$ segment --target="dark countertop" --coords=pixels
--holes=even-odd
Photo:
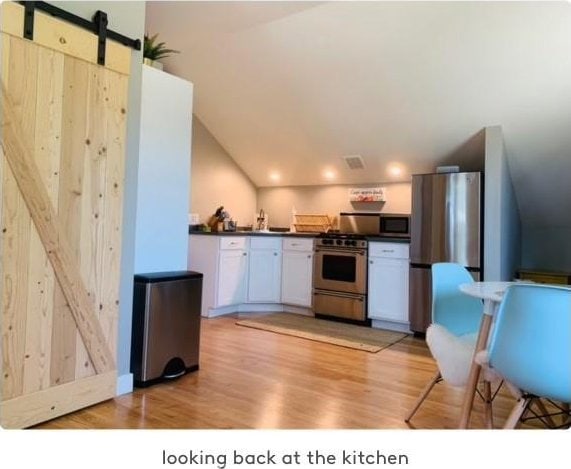
[[[194,231],[189,228],[189,234],[197,235],[220,236],[272,236],[295,237],[316,238],[320,233],[301,233],[282,231],[259,232],[255,231],[215,232]],[[371,242],[388,242],[403,243],[410,244],[410,238],[389,237],[372,235],[365,238]]]
[[[320,233],[297,233],[276,231],[264,232],[251,231],[219,232],[213,232],[193,231],[189,229],[189,234],[198,235],[223,236],[275,236],[292,237],[296,237],[315,238]]]

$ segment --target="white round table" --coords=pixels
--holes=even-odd
[[[517,282],[474,282],[472,283],[461,284],[459,287],[460,291],[468,295],[484,300],[484,314],[493,315],[497,306],[501,301],[506,290],[510,286]]]

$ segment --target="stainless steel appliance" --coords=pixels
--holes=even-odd
[[[391,214],[381,213],[379,221],[379,235],[381,236],[403,238],[410,238],[411,233],[410,228],[410,214]]]
[[[341,233],[360,234],[379,234],[380,220],[380,213],[376,212],[341,212],[339,219],[339,230]]]
[[[456,262],[466,267],[472,274],[476,280],[480,279],[483,255],[482,242],[482,229],[483,185],[482,174],[478,172],[414,175],[412,179],[412,200],[409,293],[409,317],[411,330],[417,332],[425,332],[431,320],[431,265],[440,262]]]
[[[330,317],[363,324],[368,324],[367,313],[367,259],[368,243],[363,235],[339,233],[325,233],[316,238],[314,245],[315,254],[314,259],[313,290],[313,309],[317,317]]]

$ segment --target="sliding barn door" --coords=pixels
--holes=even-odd
[[[26,427],[113,397],[116,384],[116,357],[127,94],[131,51],[126,47],[107,40],[106,66],[97,65],[97,36],[70,24],[35,11],[34,40],[23,39],[24,7],[7,2],[2,5],[1,26],[2,138],[0,168],[1,210],[0,214],[2,374],[1,400],[1,423],[4,428]]]

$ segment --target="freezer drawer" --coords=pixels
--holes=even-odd
[[[367,321],[367,306],[366,297],[362,295],[354,295],[342,294],[334,292],[318,290],[313,290],[313,310],[316,315],[328,316],[355,321]]]

